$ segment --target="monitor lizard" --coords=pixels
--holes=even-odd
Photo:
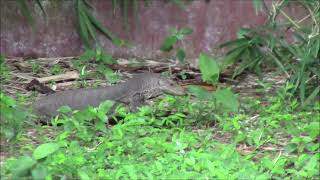
[[[38,100],[33,103],[33,110],[35,114],[50,117],[54,116],[58,114],[57,110],[62,106],[66,105],[73,109],[80,110],[85,108],[88,106],[98,106],[102,102],[106,100],[111,100],[119,103],[123,103],[129,106],[129,110],[134,111],[145,102],[145,100],[153,98],[159,96],[163,94],[178,95],[184,95],[185,93],[184,89],[171,80],[160,76],[160,74],[157,74],[148,72],[134,75],[131,79],[113,86],[96,88],[69,90],[55,93],[44,97]]]

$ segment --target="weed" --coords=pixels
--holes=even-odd
[[[53,65],[50,69],[50,73],[53,75],[61,74],[63,71],[62,67],[58,64]]]
[[[32,73],[37,74],[41,71],[41,67],[39,63],[33,62],[31,63]]]
[[[191,28],[185,27],[178,30],[175,28],[171,28],[170,31],[171,34],[165,38],[165,39],[162,43],[160,50],[164,52],[168,52],[172,50],[177,43],[178,41],[182,41],[185,37],[185,36],[190,35],[193,31]],[[185,55],[185,50],[181,48],[177,48],[179,49],[176,49],[176,58],[182,63],[184,63],[186,54]]]
[[[262,69],[261,71],[262,63],[270,67],[275,65],[284,72],[286,76],[290,77],[289,81],[292,86],[290,90],[293,94],[299,96],[300,104],[301,107],[305,107],[319,98],[320,87],[318,82],[320,65],[319,62],[319,50],[320,44],[319,31],[320,27],[319,22],[319,11],[320,3],[317,1],[297,1],[293,2],[287,1],[282,1],[279,3],[273,2],[272,5],[273,8],[268,12],[269,18],[268,22],[263,26],[250,29],[241,29],[238,39],[224,43],[220,47],[225,48],[226,46],[229,50],[223,60],[223,69],[229,65],[234,63],[240,60],[240,64],[234,71],[233,77],[237,76],[247,69],[252,70],[261,76]],[[300,5],[307,10],[308,14],[304,20],[309,19],[311,22],[309,26],[301,27],[301,21],[298,22],[294,20],[285,13],[283,9],[289,6],[292,2]],[[286,28],[282,28],[284,23],[276,21],[276,17],[279,15],[283,15],[285,21],[287,21]],[[293,32],[293,36],[294,42],[292,43],[290,39],[286,38],[286,34],[289,29]],[[256,6],[259,4],[261,5],[263,1],[254,1]]]
[[[2,137],[8,140],[14,140],[22,133],[22,129],[24,122],[27,117],[27,113],[21,110],[21,106],[12,98],[8,96],[1,92],[0,95],[0,107],[1,111],[0,115],[1,119],[1,137]]]
[[[8,67],[5,63],[5,58],[1,53],[0,56],[0,76],[1,74],[0,79],[1,83],[2,82],[6,80],[10,79],[10,71]]]

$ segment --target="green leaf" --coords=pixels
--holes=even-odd
[[[320,122],[312,122],[309,124],[304,128],[306,133],[312,137],[312,138],[316,138],[316,137],[320,136]]]
[[[77,0],[76,3],[76,11],[78,16],[79,26],[79,33],[80,37],[82,40],[86,48],[88,48],[90,47],[90,43],[88,30],[86,24],[88,24],[84,21],[86,21],[85,15],[83,11],[83,8],[81,0]]]
[[[180,63],[184,63],[185,59],[185,55],[186,57],[185,52],[183,49],[178,49],[177,52],[176,57],[177,55],[177,57],[180,62]]]
[[[185,27],[181,29],[180,28],[179,33],[180,33],[184,35],[189,35],[193,33],[193,30],[192,29],[188,27]]]
[[[48,172],[46,166],[39,164],[35,167],[37,168],[32,169],[31,173],[32,175],[33,180],[41,180],[45,179],[45,178],[48,174]]]
[[[79,170],[78,173],[79,176],[81,180],[90,180],[91,179],[87,173],[83,171]]]
[[[168,52],[169,51],[173,49],[173,45],[177,42],[177,38],[174,36],[168,36],[164,41],[161,46],[160,49],[162,51]]]
[[[90,13],[88,9],[84,9],[84,10],[90,21],[96,28],[97,29],[105,35],[109,40],[113,41],[113,36],[111,32],[102,26],[100,22]]]
[[[17,105],[16,101],[12,98],[13,97],[7,96],[3,93],[1,93],[0,96],[0,103],[6,105],[4,106],[12,107],[16,107],[16,103]]]
[[[269,53],[269,54],[275,62],[285,74],[289,77],[289,73],[288,73],[283,64],[282,62],[281,64],[281,60],[280,60],[278,55],[277,54],[275,50],[274,53],[275,54]]]
[[[93,25],[92,25],[87,16],[83,13],[80,14],[82,15],[84,20],[83,20],[86,25],[86,28],[89,34],[94,41],[97,42],[96,36],[96,32]]]
[[[214,96],[218,104],[219,103],[223,105],[223,107],[227,108],[225,110],[225,111],[230,112],[237,112],[239,107],[239,104],[236,95],[229,89],[221,89],[223,90],[218,90],[214,92],[213,91],[213,96]]]
[[[240,38],[238,39],[226,42],[218,46],[221,48],[228,47],[228,48],[232,47],[236,47],[247,46],[249,44],[250,40],[247,38]]]
[[[188,86],[188,91],[195,96],[201,100],[207,100],[209,99],[210,101],[211,93],[201,87],[192,85],[190,86]]]
[[[63,113],[73,112],[72,111],[72,109],[68,106],[62,106],[56,111]]]
[[[59,149],[59,145],[55,143],[45,143],[47,144],[43,144],[39,146],[34,150],[33,154],[33,158],[37,160],[44,158],[53,153]]]
[[[19,178],[17,177],[22,177],[28,175],[28,172],[29,174],[31,168],[36,164],[36,161],[30,157],[28,156],[23,156],[18,159],[14,161],[14,162],[10,167],[11,173],[12,171],[14,178],[15,176],[17,180]]]
[[[191,156],[191,157],[185,159],[186,164],[188,164],[190,166],[194,166],[196,162],[195,158]]]
[[[130,179],[138,179],[136,171],[133,165],[126,165],[125,168],[129,175]]]
[[[96,56],[96,52],[92,50],[86,50],[79,58],[79,60],[83,62],[91,60],[95,58]]]
[[[246,36],[244,36],[251,32],[251,29],[247,28],[240,28],[237,33],[237,35],[238,39],[242,39],[245,38],[246,40]],[[243,43],[245,44],[250,42],[248,41],[243,41],[247,43]],[[239,44],[239,41],[235,41],[238,42]]]
[[[320,86],[316,87],[304,102],[303,101],[302,107],[304,107],[310,104],[312,101],[317,99],[318,97],[319,99]]]
[[[105,64],[115,64],[116,62],[116,60],[112,57],[113,56],[107,53],[102,52],[100,57],[100,61],[104,63]]]
[[[98,109],[100,109],[98,110],[105,113],[109,112],[109,110],[113,107],[114,103],[113,101],[107,100],[105,101],[100,104]]]
[[[246,51],[248,47],[246,46],[243,46],[236,48],[231,51],[229,51],[225,57],[223,59],[222,65],[221,69],[223,70],[229,66],[230,65],[234,63],[239,60],[240,60],[241,55],[245,52],[246,52]]]
[[[217,63],[214,59],[207,55],[203,53],[201,53],[199,59],[199,67],[202,75],[202,79],[207,82],[210,83],[214,84],[218,82],[219,78],[219,74],[220,72],[219,67]]]

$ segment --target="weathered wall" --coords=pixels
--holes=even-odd
[[[118,48],[111,44],[111,42],[103,36],[99,37],[100,42],[106,50],[116,56],[134,56],[146,58],[159,58],[167,56],[160,52],[159,48],[162,41],[169,33],[168,31],[170,27],[182,27],[187,26],[193,28],[193,34],[184,41],[181,46],[187,49],[187,55],[192,58],[198,56],[199,52],[214,52],[214,46],[222,42],[236,37],[237,30],[241,27],[249,27],[264,23],[266,17],[262,14],[256,15],[251,0],[212,0],[207,2],[204,0],[195,0],[190,3],[184,11],[172,3],[168,3],[164,0],[153,0],[151,4],[147,7],[141,1],[138,15],[139,19],[138,21],[133,17],[132,12],[129,12],[129,29],[127,32],[123,27],[123,18],[119,9],[114,17],[112,14],[111,0],[89,0],[96,9],[98,19],[102,21],[104,25],[121,38],[129,40],[133,46],[129,48]],[[60,4],[52,1],[44,1],[44,5],[46,9],[48,16],[47,22],[44,21],[41,12],[37,6],[34,7],[36,30],[33,31],[19,11],[15,1],[0,0],[1,4],[1,34],[0,32],[1,42],[0,49],[1,53],[10,56],[52,57],[67,56],[74,56],[83,52],[83,47],[77,33],[76,26],[76,17],[74,16],[73,1],[67,0]]]

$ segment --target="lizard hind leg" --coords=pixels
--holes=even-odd
[[[133,96],[129,101],[129,110],[132,112],[136,112],[140,106],[144,104],[145,100],[144,96],[137,94]]]

